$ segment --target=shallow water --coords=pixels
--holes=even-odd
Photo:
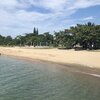
[[[0,59],[0,100],[100,100],[100,78],[91,76],[89,75],[73,72],[67,69],[62,66],[56,64],[46,63],[38,61],[32,61],[34,62],[19,59],[3,56],[1,56]]]

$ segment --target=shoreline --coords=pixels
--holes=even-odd
[[[62,66],[68,69],[69,70],[73,71],[74,72],[78,72],[78,73],[90,75],[100,77],[100,68],[98,67],[93,67],[85,65],[80,64],[82,63],[78,63],[72,62],[74,63],[69,62],[71,63],[65,62],[55,61],[54,59],[54,61],[50,59],[51,60],[38,58],[38,56],[36,57],[31,57],[32,55],[31,56],[21,55],[19,54],[22,53],[23,55],[23,52],[21,51],[25,50],[31,52],[31,50],[33,54],[34,52],[33,48],[32,50],[24,48],[16,48],[10,47],[12,48],[8,47],[0,47],[0,53],[3,55],[13,57],[20,59],[24,59],[30,61],[40,61],[50,63],[57,64]],[[72,51],[72,54],[74,52],[78,53],[79,52],[80,54],[80,51],[75,52],[77,51]],[[49,56],[48,57],[49,59],[50,54],[48,51]],[[15,52],[13,55],[14,50]],[[63,52],[63,50],[60,51]],[[69,52],[71,51],[66,51]],[[82,52],[84,52],[83,50]],[[41,49],[40,50],[41,52]]]
[[[65,70],[72,72],[81,74],[95,77],[100,78],[100,69],[98,68],[93,68],[86,66],[85,66],[78,64],[70,64],[66,63],[68,64],[64,63],[66,64],[62,63],[58,63],[50,61],[35,59],[28,58],[26,57],[22,57],[10,55],[4,55],[3,53],[3,56],[8,57],[19,59],[29,61],[33,63],[35,61],[41,63],[39,62],[45,63],[59,65],[59,67],[64,69]]]

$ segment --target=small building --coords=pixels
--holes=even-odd
[[[81,50],[82,50],[82,45],[81,47],[79,43],[77,44],[76,44],[72,47],[76,50],[74,51]]]

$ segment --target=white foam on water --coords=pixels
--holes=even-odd
[[[100,77],[100,75],[98,74],[89,74],[96,77]]]
[[[74,71],[76,72],[89,75],[96,77],[99,77],[100,79],[100,75],[98,74],[93,74],[85,72],[78,71]]]

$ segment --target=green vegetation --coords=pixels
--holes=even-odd
[[[5,46],[35,46],[33,47],[40,46],[51,46],[59,48],[63,48],[67,49],[76,48],[78,44],[78,47],[81,47],[81,49],[90,49],[88,50],[96,49],[100,49],[100,25],[95,25],[94,23],[88,22],[87,24],[81,25],[83,24],[78,24],[74,27],[70,27],[70,29],[65,29],[64,31],[54,32],[54,34],[52,35],[48,32],[42,33],[44,34],[39,34],[39,33],[38,29],[34,28],[33,31],[33,33],[28,33],[23,36],[20,35],[15,37],[14,39],[10,36],[5,37],[0,35],[0,45]]]

